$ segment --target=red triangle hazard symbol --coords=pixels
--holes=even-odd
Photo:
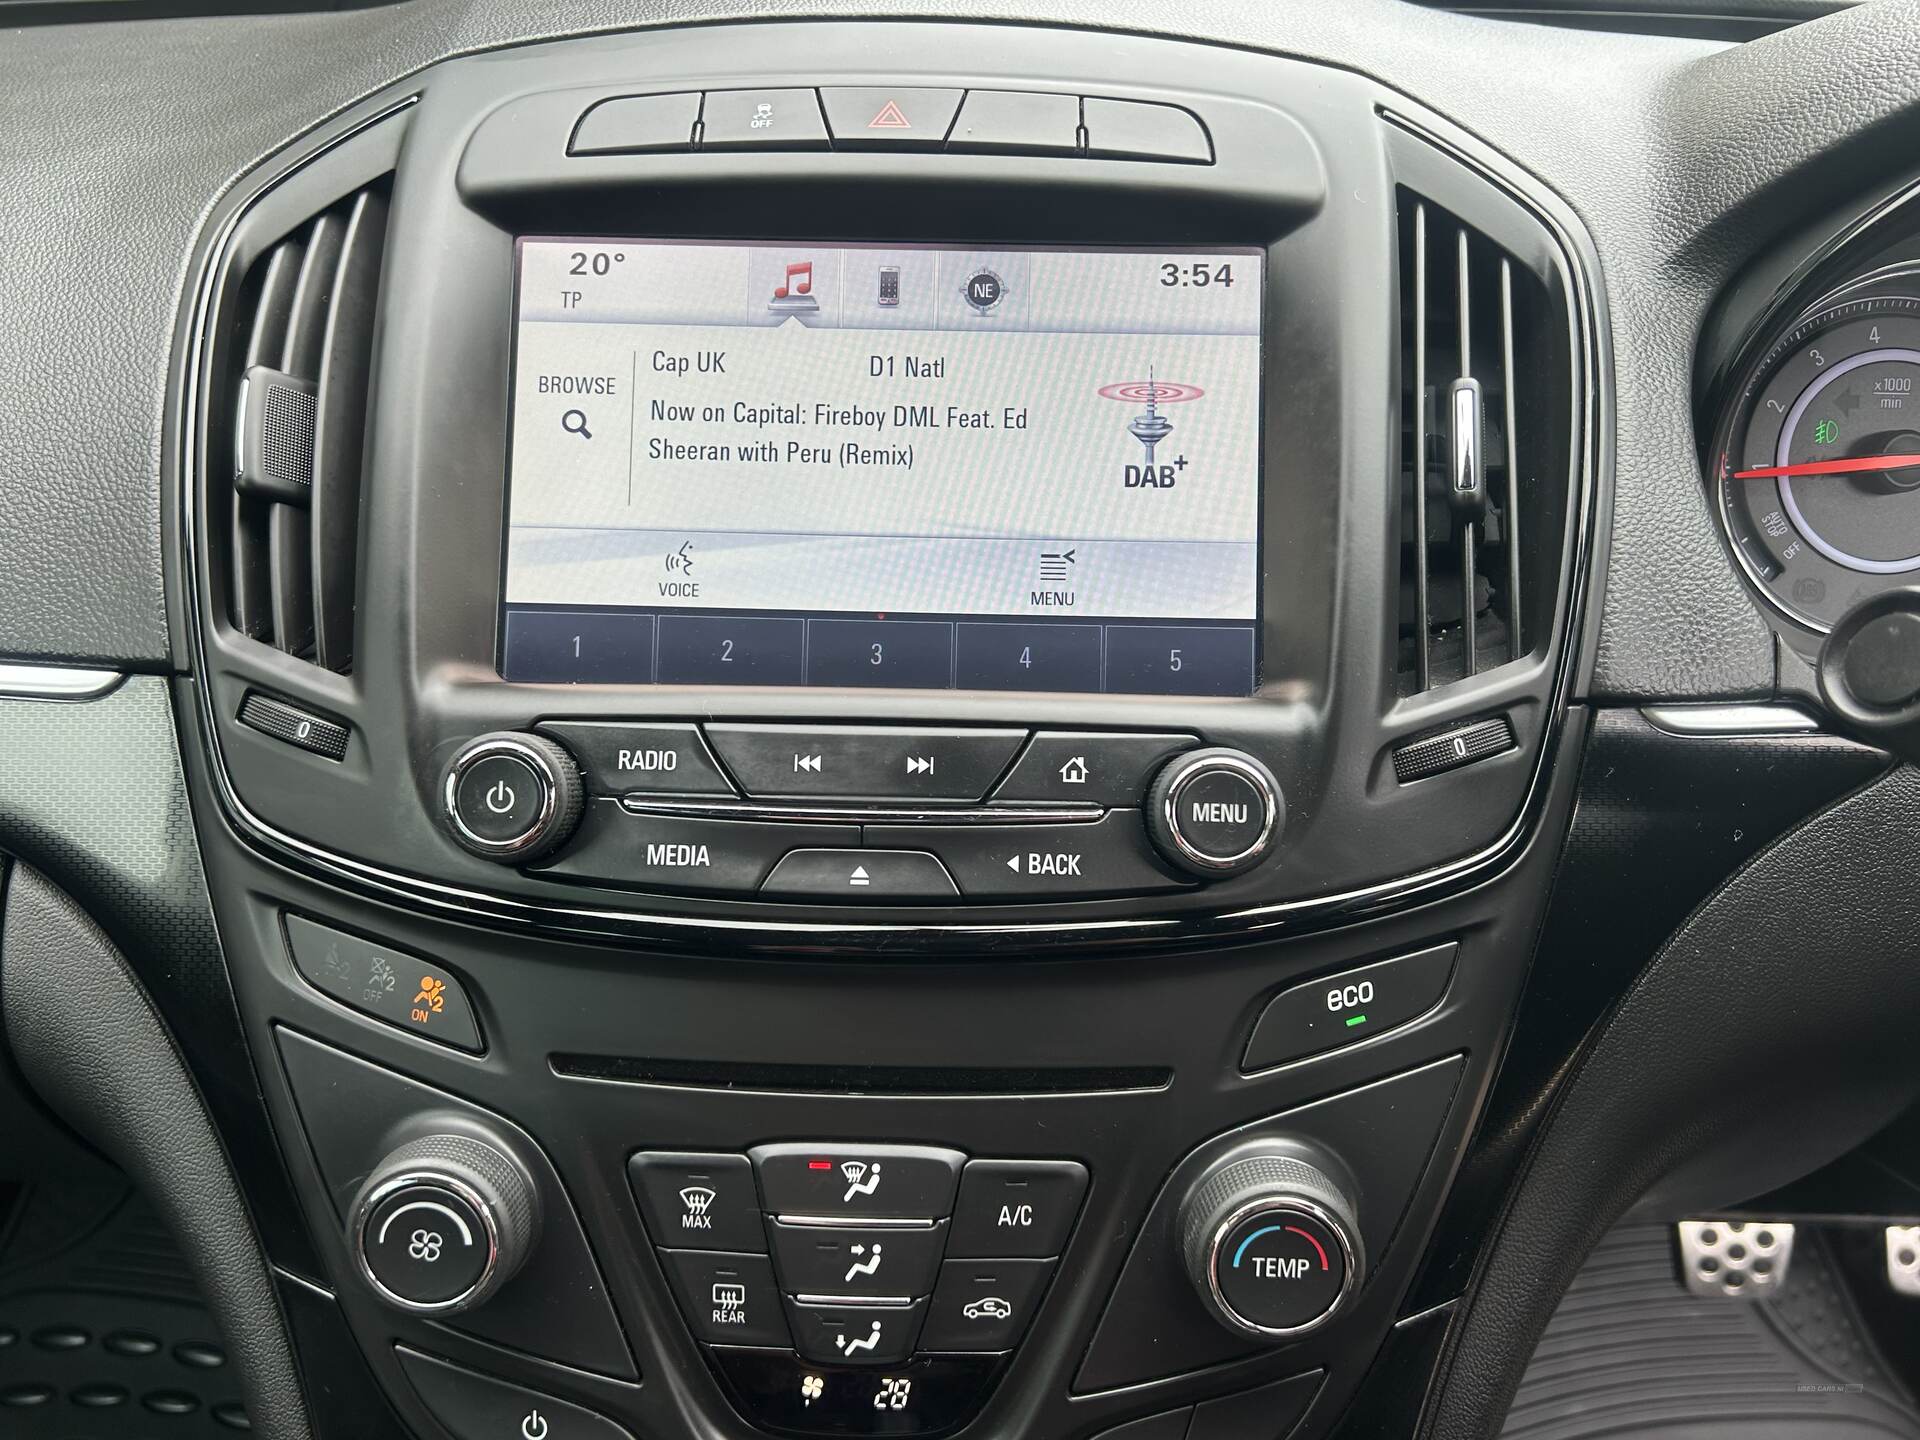
[[[904,129],[911,128],[911,124],[896,102],[890,98],[869,124],[869,129]]]

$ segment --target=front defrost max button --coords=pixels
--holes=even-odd
[[[664,1247],[716,1251],[762,1252],[767,1246],[751,1164],[744,1156],[673,1152],[641,1152],[629,1160],[629,1177],[654,1242]]]

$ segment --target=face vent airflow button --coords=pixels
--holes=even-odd
[[[784,1143],[759,1147],[751,1153],[767,1210],[779,1216],[874,1219],[885,1218],[924,1221],[949,1215],[964,1157],[960,1152],[936,1147],[889,1145],[851,1146]]]

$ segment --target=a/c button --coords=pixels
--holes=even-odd
[[[932,852],[944,862],[965,897],[977,899],[1082,899],[1108,895],[1129,895],[1182,888],[1183,882],[1165,871],[1149,847],[1140,811],[1115,809],[1098,822],[1054,825],[922,827],[868,826],[867,843]]]

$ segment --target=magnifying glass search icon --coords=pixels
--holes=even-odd
[[[581,409],[569,409],[561,416],[561,426],[564,431],[590,440],[594,437],[588,427],[587,417]]]

